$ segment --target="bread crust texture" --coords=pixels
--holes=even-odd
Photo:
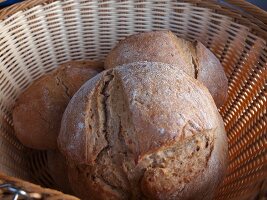
[[[31,148],[43,150],[51,149],[57,149],[57,137],[60,131],[61,119],[65,109],[73,95],[80,87],[85,82],[103,70],[103,63],[96,61],[71,61],[61,65],[56,69],[33,82],[19,97],[14,107],[12,115],[13,115],[13,122],[16,136],[21,143],[26,146]]]
[[[110,51],[105,60],[105,68],[108,69],[133,62],[145,61],[166,63],[177,66],[190,76],[195,78],[201,82],[207,87],[213,98],[218,108],[222,106],[227,100],[228,81],[223,68],[220,62],[213,53],[200,42],[198,41],[192,42],[178,37],[170,31],[163,30],[159,31],[153,31],[141,33],[129,36],[122,40]]]
[[[83,199],[200,199],[211,199],[217,186],[222,180],[227,164],[227,140],[223,122],[218,112],[215,104],[208,90],[198,81],[175,66],[164,63],[148,62],[135,62],[104,71],[88,81],[80,89],[72,98],[63,116],[58,142],[59,149],[67,158],[69,165],[68,175],[74,192]]]

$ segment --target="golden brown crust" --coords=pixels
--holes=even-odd
[[[185,62],[186,62],[190,59],[184,51],[189,49],[180,49],[176,46],[180,46],[184,43],[187,48],[188,41],[178,39],[171,31],[163,31],[158,31],[141,33],[133,35],[127,37],[123,40],[118,43],[109,53],[106,58],[105,63],[105,69],[108,69],[125,64],[141,61],[160,62],[174,65],[185,66]],[[194,69],[192,65],[191,68],[184,68],[185,72],[193,76],[194,74]]]
[[[69,176],[72,184],[76,185],[79,177],[83,177],[78,181],[85,187],[82,192],[77,189],[78,193],[88,198],[102,192],[105,198],[106,191],[116,199],[190,199],[189,193],[195,197],[210,188],[207,195],[212,196],[214,189],[219,183],[223,169],[216,168],[217,164],[225,163],[226,155],[222,152],[227,146],[226,140],[220,140],[218,134],[225,138],[225,131],[219,114],[212,98],[207,89],[199,82],[185,73],[176,66],[160,63],[138,62],[105,71],[88,81],[74,96],[66,109],[62,121],[62,127],[58,138],[59,148],[69,161],[70,165]],[[188,160],[181,168],[177,163],[184,159]],[[192,172],[182,170],[187,169],[195,162]],[[185,141],[188,141],[188,151],[184,151]],[[152,183],[150,178],[156,178],[156,174],[159,174],[158,179]],[[167,174],[160,176],[163,167]],[[178,174],[183,177],[179,180],[174,174]],[[217,150],[220,144],[224,149]],[[205,146],[207,140],[209,145]]]
[[[75,102],[66,108],[64,115],[63,115],[60,132],[58,139],[58,146],[63,155],[65,155],[67,159],[72,159],[76,160],[80,163],[91,160],[91,161],[95,159],[94,154],[98,154],[107,144],[104,135],[99,134],[99,130],[103,132],[103,118],[99,108],[101,105],[99,98],[103,99],[103,96],[101,96],[100,91],[105,85],[100,81],[104,79],[106,73],[105,71],[94,77],[95,78],[90,79],[90,83],[87,83],[78,90],[78,94],[73,96],[71,102]],[[92,143],[88,145],[88,141],[92,141]],[[90,132],[90,134],[83,134],[86,132]],[[89,153],[91,155],[88,157]]]
[[[224,104],[227,98],[227,91],[228,85],[226,76],[222,66],[219,61],[210,50],[205,47],[201,42],[191,42],[181,38],[177,38],[171,31],[154,31],[152,32],[146,32],[130,36],[118,43],[109,53],[105,61],[105,68],[107,69],[133,62],[144,61],[159,62],[176,65],[177,66],[192,77],[194,77],[203,83],[208,88],[218,108]]]
[[[228,152],[227,141],[226,135],[224,131],[223,123],[220,123],[216,130],[210,130],[204,135],[196,135],[188,140],[183,141],[175,147],[181,149],[176,151],[176,155],[171,154],[170,150],[174,146],[165,148],[164,150],[160,151],[162,155],[156,155],[165,161],[162,162],[154,158],[153,162],[156,163],[153,167],[147,169],[142,180],[142,190],[148,199],[180,199],[185,200],[189,199],[210,200],[213,198],[214,192],[222,181],[226,172]],[[205,137],[210,134],[214,135],[213,140],[210,139],[213,137]],[[172,160],[175,156],[177,157],[176,162]]]
[[[56,139],[60,129],[61,118],[66,106],[73,95],[79,88],[82,84],[102,70],[102,63],[94,61],[73,61],[64,64],[50,73],[40,78],[21,94],[17,102],[13,111],[13,122],[16,136],[25,146],[37,149],[57,149],[57,144]]]
[[[113,190],[112,186],[107,185],[101,178],[92,176],[90,167],[88,166],[83,165],[75,166],[69,165],[68,170],[68,175],[71,182],[70,183],[73,190],[78,197],[84,200],[102,200],[106,199],[115,200],[122,199],[121,194]]]

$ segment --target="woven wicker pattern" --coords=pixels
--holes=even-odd
[[[27,192],[31,198],[29,199],[33,199],[35,200],[39,199],[52,200],[77,200],[79,199],[73,196],[67,195],[66,195],[58,191],[53,190],[45,188],[39,187],[41,186],[35,185],[30,183],[13,177],[9,177],[1,173],[0,172],[0,177],[1,177],[0,181],[0,185],[4,183],[11,183],[17,187],[20,188],[27,188]],[[0,189],[0,196],[1,200],[8,200],[13,199],[14,195],[10,194],[4,194],[2,196],[2,192]]]
[[[45,155],[39,152],[31,153],[18,142],[13,134],[11,111],[17,97],[32,81],[51,70],[59,64],[69,60],[96,59],[103,59],[116,42],[131,34],[150,30],[169,29],[179,36],[192,40],[199,40],[212,50],[222,63],[229,81],[228,101],[220,110],[224,120],[229,140],[229,152],[230,158],[228,173],[217,194],[217,199],[251,199],[258,194],[263,182],[267,177],[267,87],[267,66],[266,25],[258,19],[246,14],[242,11],[234,10],[212,1],[166,1],[156,0],[124,1],[106,0],[101,1],[91,0],[77,1],[73,0],[57,1],[44,1],[36,0],[26,2],[13,7],[0,13],[0,153],[0,170],[6,174],[41,183],[46,186],[51,186],[52,182],[45,171]],[[256,9],[257,16],[267,16]],[[33,168],[33,174],[28,170]],[[37,174],[39,177],[36,181]]]

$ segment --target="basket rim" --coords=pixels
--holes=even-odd
[[[209,3],[216,4],[221,4],[221,6],[223,2],[236,6],[249,13],[254,15],[257,19],[261,21],[265,24],[267,25],[267,12],[253,4],[249,2],[241,0],[231,1],[233,0],[211,0],[213,1],[209,1]],[[5,8],[2,8],[0,12],[0,20],[1,20],[17,12],[25,9],[29,9],[33,7],[38,5],[42,5],[50,3],[57,1],[64,1],[62,0],[25,0],[25,1],[14,4]],[[202,1],[196,0],[186,0],[185,2],[199,3]]]
[[[249,13],[253,15],[258,19],[264,23],[266,26],[267,24],[267,11],[264,10],[247,1],[241,0],[236,1],[228,0],[223,0],[230,4],[238,6]]]
[[[252,4],[243,0],[238,0],[234,1],[230,0],[177,0],[183,2],[190,3],[197,6],[213,10],[215,12],[219,13],[228,17],[233,21],[246,26],[250,28],[250,32],[258,36],[267,41],[267,12]],[[44,5],[59,1],[63,2],[65,0],[25,0],[25,1],[17,3],[6,8],[1,9],[0,14],[0,21],[5,19],[20,11],[27,10],[39,5]]]
[[[267,13],[256,6],[245,1],[239,0],[235,1],[227,0],[200,0],[202,1],[196,0],[186,0],[187,2],[198,1],[198,2],[194,3],[200,7],[201,7],[210,9],[216,13],[223,15],[230,18],[231,21],[247,27],[249,28],[249,32],[267,41]]]
[[[12,185],[16,186],[16,188],[21,189],[28,193],[36,193],[41,194],[42,198],[53,200],[61,199],[68,200],[79,200],[79,198],[75,196],[67,194],[65,194],[60,191],[48,188],[45,188],[39,185],[31,183],[22,179],[8,176],[0,172],[0,180],[4,182],[10,183]],[[1,185],[1,181],[0,183]],[[1,194],[0,196],[1,198]]]

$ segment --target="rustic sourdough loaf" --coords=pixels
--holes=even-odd
[[[64,111],[69,101],[73,95],[80,87],[86,81],[94,76],[102,70],[103,66],[102,62],[88,61],[71,61],[60,66],[55,70],[43,76],[36,81],[20,95],[13,111],[13,125],[14,123],[15,134],[22,144],[28,147],[39,149],[57,149],[57,137],[60,129],[61,119]]]
[[[134,62],[143,61],[160,62],[174,65],[183,67],[184,71],[191,76],[194,76],[195,72],[194,67],[192,63],[191,48],[193,48],[192,44],[188,41],[178,38],[170,31],[153,31],[132,35],[127,37],[121,41],[110,51],[105,60],[105,69],[109,69],[118,66]],[[190,67],[186,66],[190,63]]]
[[[191,76],[201,81],[208,89],[214,99],[218,108],[223,105],[227,98],[227,87],[228,89],[227,79],[222,66],[219,61],[212,52],[199,42],[191,42],[181,38],[177,38],[171,31],[154,31],[152,32],[148,32],[132,35],[121,41],[110,51],[105,61],[105,69],[113,68],[120,65],[140,61],[144,61],[159,62],[171,64],[178,66]]]
[[[222,179],[227,163],[227,141],[222,119],[208,90],[199,82],[182,71],[179,67],[162,63],[144,62],[136,62],[102,72],[84,84],[71,100],[65,111],[62,120],[61,129],[58,139],[59,150],[67,157],[69,165],[69,177],[72,188],[77,195],[83,199],[211,199],[216,188]]]

